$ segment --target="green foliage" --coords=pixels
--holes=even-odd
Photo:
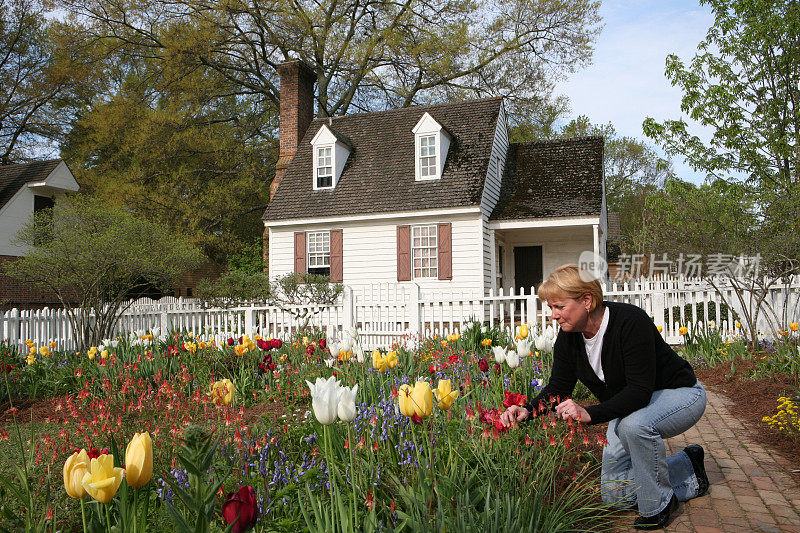
[[[269,301],[271,293],[270,281],[267,274],[263,272],[248,273],[243,270],[229,270],[213,280],[203,279],[197,286],[197,293],[204,303],[213,307],[227,308],[236,306],[246,302],[256,302],[260,303]]]
[[[165,474],[164,479],[183,504],[183,512],[167,501],[163,502],[178,533],[208,532],[216,514],[216,494],[233,468],[232,464],[221,472],[211,468],[218,465],[213,461],[219,445],[219,438],[207,433],[202,427],[193,426],[186,429],[184,433],[184,442],[178,451],[177,458],[181,465],[187,470],[189,478],[189,487],[186,491]]]
[[[201,259],[200,253],[180,237],[163,226],[139,218],[127,212],[86,197],[76,196],[57,205],[52,213],[38,213],[20,231],[16,239],[30,249],[28,253],[7,270],[6,274],[51,290],[57,295],[68,314],[73,331],[81,347],[99,344],[100,339],[110,337],[120,313],[126,309],[125,301],[140,288],[167,287],[183,273],[197,266]]]
[[[664,147],[669,154],[682,156],[696,170],[703,172],[715,183],[738,173],[753,187],[757,197],[755,225],[750,245],[775,261],[783,257],[796,260],[800,253],[800,240],[797,230],[800,225],[800,208],[797,201],[800,194],[800,157],[797,150],[800,145],[800,85],[800,5],[793,0],[703,0],[713,11],[716,20],[698,47],[698,52],[688,65],[672,54],[666,60],[666,75],[683,93],[681,107],[685,114],[712,132],[708,143],[691,133],[685,120],[669,120],[659,124],[650,117],[643,124],[645,134]],[[707,210],[713,216],[737,216],[723,210]],[[726,237],[735,236],[740,228],[733,225],[727,232]]]
[[[698,302],[694,304],[688,303],[683,306],[682,310],[680,306],[672,306],[672,320],[682,326],[695,322],[705,322],[706,311],[709,321],[716,320],[717,306],[716,302],[711,301],[709,302]],[[729,321],[733,328],[734,321],[738,319],[736,313],[730,312],[730,308],[723,302],[719,307],[719,322]],[[669,309],[664,309],[664,322],[670,323]],[[716,325],[721,327],[721,322]]]
[[[349,112],[399,107],[458,99],[466,96],[505,95],[529,109],[547,100],[559,75],[577,70],[590,62],[593,40],[599,32],[599,3],[591,0],[523,1],[494,6],[491,2],[465,2],[454,0],[397,4],[385,1],[367,3],[323,5],[312,1],[227,2],[215,1],[200,4],[187,0],[176,2],[157,0],[108,4],[100,0],[63,0],[59,3],[92,29],[89,33],[109,40],[135,57],[140,54],[159,59],[159,63],[175,58],[189,68],[212,68],[240,94],[257,96],[259,103],[279,107],[277,64],[292,56],[305,60],[317,74],[317,101],[320,116],[342,115]]]

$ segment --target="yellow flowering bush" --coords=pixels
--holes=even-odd
[[[782,396],[778,398],[777,413],[772,416],[765,416],[762,420],[771,428],[782,432],[794,437],[800,437],[800,403],[797,401],[786,396]]]

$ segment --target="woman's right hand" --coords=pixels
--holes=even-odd
[[[530,417],[530,412],[526,408],[516,405],[512,405],[501,415],[500,419],[505,428],[514,425],[514,426]]]

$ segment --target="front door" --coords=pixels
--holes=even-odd
[[[531,286],[535,290],[543,280],[542,251],[542,246],[525,246],[523,247],[514,247],[515,277],[515,287],[518,295],[520,292],[520,288],[524,288],[526,294],[530,294]]]

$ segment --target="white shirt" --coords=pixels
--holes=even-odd
[[[602,369],[601,358],[603,338],[608,325],[610,313],[608,307],[606,307],[603,316],[598,332],[592,338],[588,338],[582,334],[585,345],[588,359],[590,365],[599,379],[605,383],[604,374]]]

